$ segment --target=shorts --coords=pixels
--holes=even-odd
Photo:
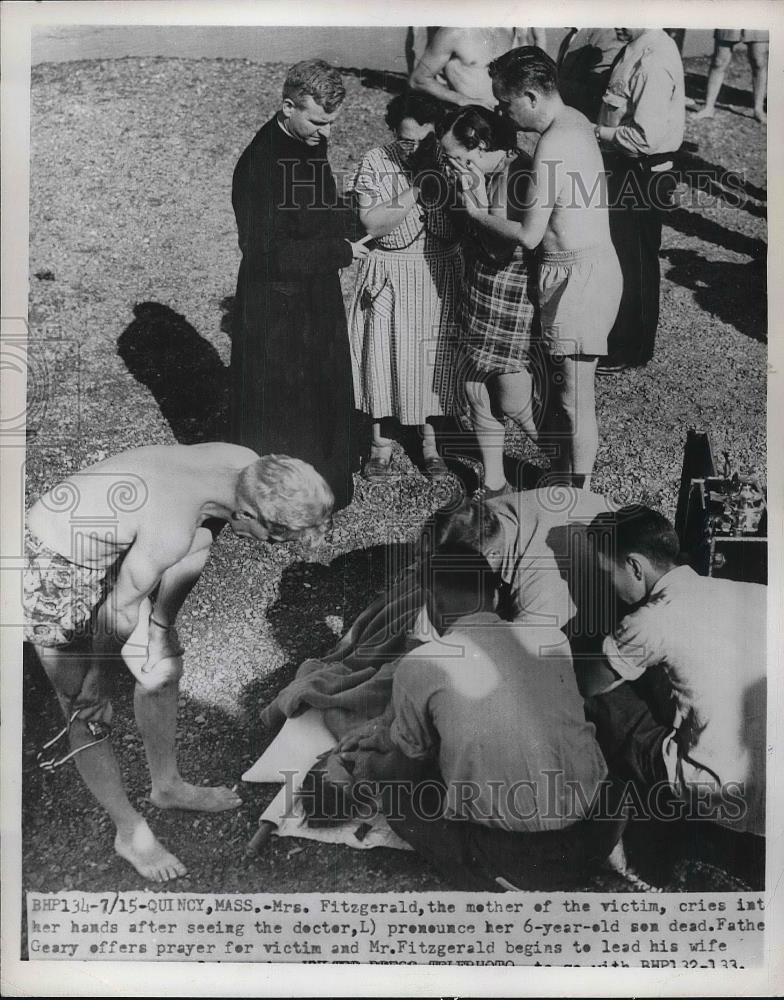
[[[66,646],[86,633],[94,611],[104,600],[113,585],[120,560],[108,567],[95,568],[77,564],[47,546],[25,526],[25,540],[23,582],[23,603],[25,615],[24,636],[26,641],[42,646],[51,647]]]
[[[549,355],[607,355],[607,339],[617,316],[623,285],[621,270],[615,249],[610,244],[572,251],[542,251],[540,255],[539,300],[542,344]]]
[[[769,42],[769,32],[762,30],[736,29],[717,29],[714,33],[714,38],[716,43],[722,45],[733,45],[742,43]]]

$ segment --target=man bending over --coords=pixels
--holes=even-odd
[[[602,159],[591,122],[580,112],[565,105],[559,94],[555,62],[539,48],[525,47],[509,51],[488,65],[500,110],[520,129],[540,135],[536,149],[522,222],[491,213],[484,180],[469,164],[462,177],[465,210],[471,219],[488,232],[507,239],[513,238],[529,250],[540,247],[538,288],[543,343],[550,360],[550,382],[540,445],[550,451],[553,471],[574,485],[589,487],[598,446],[594,393],[594,380],[598,357],[607,353],[607,338],[620,304],[622,285],[620,265],[611,242]]]
[[[384,717],[363,734],[346,737],[339,746],[332,774],[339,779],[341,765],[349,789],[359,798],[360,782],[390,782],[381,795],[393,829],[440,870],[456,890],[500,889],[510,883],[519,888],[543,888],[573,884],[591,862],[606,860],[620,834],[622,823],[588,817],[592,800],[596,806],[607,792],[605,764],[591,725],[586,723],[568,649],[556,628],[535,629],[536,643],[526,633],[526,626],[503,621],[495,612],[497,578],[486,559],[469,548],[443,548],[423,567],[429,614],[440,636],[404,656],[395,671],[391,704]]]
[[[738,832],[765,835],[764,806],[766,746],[766,586],[701,576],[678,562],[679,540],[667,518],[645,507],[632,506],[597,518],[591,528],[599,561],[619,599],[630,610],[603,644],[605,653],[616,680],[586,702],[587,715],[596,723],[598,736],[611,770],[644,786],[668,782],[676,794],[687,802],[691,793],[703,794],[702,815]],[[674,715],[671,725],[659,725],[630,685],[649,671],[661,671],[672,695]],[[712,805],[710,817],[705,812],[706,801]]]
[[[174,627],[176,615],[205,567],[215,529],[228,522],[236,534],[256,540],[317,540],[327,528],[334,500],[329,487],[309,464],[284,456],[260,456],[246,448],[222,442],[187,446],[151,446],[128,451],[76,473],[38,499],[28,512],[25,531],[25,639],[34,645],[66,716],[71,753],[63,755],[57,739],[47,744],[39,759],[48,771],[72,757],[87,787],[116,825],[115,848],[143,877],[160,882],[186,874],[185,866],[157,841],[143,817],[130,805],[108,737],[111,714],[109,684],[113,667],[121,657],[136,678],[134,706],[152,780],[151,802],[158,807],[216,811],[237,807],[241,800],[227,787],[195,787],[180,777],[175,756],[175,733],[182,654]]]

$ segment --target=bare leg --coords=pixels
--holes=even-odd
[[[472,423],[479,447],[484,468],[484,485],[491,490],[501,489],[506,482],[503,465],[505,428],[503,423],[497,419],[492,410],[487,384],[479,381],[466,381],[465,392],[469,403]]]
[[[534,443],[538,443],[539,437],[539,429],[536,423],[534,409],[533,379],[530,373],[525,369],[518,372],[500,374],[495,377],[493,387],[499,408],[503,414],[517,423]]]
[[[551,359],[551,402],[548,408],[546,430],[541,435],[553,449],[551,462],[554,473],[564,473],[564,478],[573,485],[588,490],[598,447],[598,431],[595,409],[595,372],[598,359],[592,355]]]
[[[377,458],[383,461],[389,461],[391,455],[393,443],[392,439],[384,437],[381,432],[381,421],[374,421],[372,428],[372,435],[371,454],[373,458]]]
[[[731,62],[733,50],[732,45],[716,44],[706,86],[706,99],[704,108],[695,114],[693,120],[712,118],[715,113],[715,107],[727,68]]]
[[[422,453],[425,460],[438,456],[435,431],[433,425],[426,421],[421,427],[422,439]]]
[[[186,874],[186,867],[158,842],[143,817],[132,807],[124,789],[118,764],[109,741],[107,740],[76,755],[73,759],[83,781],[93,796],[106,811],[116,826],[115,850],[145,878],[154,881],[163,882]],[[74,652],[57,649],[36,647],[45,670],[53,685],[66,716],[70,713],[71,699],[79,695],[86,672],[84,659]],[[92,741],[84,719],[77,718],[71,726],[70,741],[72,750]],[[104,702],[103,720],[108,722],[111,712],[110,703]]]
[[[149,690],[137,682],[134,695],[134,705],[137,723],[143,739],[152,782],[151,801],[160,808],[176,808],[212,812],[235,808],[241,804],[241,798],[225,786],[211,787],[195,786],[184,781],[179,772],[175,756],[176,724],[179,685],[176,681],[164,685],[155,690]]]
[[[747,46],[748,57],[751,65],[753,86],[754,116],[756,120],[762,123],[766,122],[765,102],[767,90],[769,42],[749,42]]]

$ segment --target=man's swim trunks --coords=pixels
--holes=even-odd
[[[103,602],[114,583],[120,560],[107,567],[95,568],[77,564],[46,546],[25,525],[25,564],[23,578],[23,601],[25,616],[24,636],[27,641],[43,646],[53,647],[64,646],[85,634],[94,610]]]
[[[542,251],[540,255],[539,298],[542,340],[545,348],[551,355],[607,355],[607,339],[615,321],[620,303],[623,283],[620,265],[615,250],[611,244],[607,244],[575,251]]]

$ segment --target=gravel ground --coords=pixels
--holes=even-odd
[[[141,444],[209,439],[225,410],[225,378],[229,355],[225,299],[233,295],[239,258],[230,195],[232,169],[241,150],[274,110],[285,67],[238,60],[123,59],[35,66],[32,87],[30,358],[28,490],[32,498],[67,474],[102,457]],[[717,455],[727,449],[737,467],[765,478],[766,311],[765,131],[748,116],[748,66],[738,59],[728,75],[730,105],[711,122],[686,126],[693,171],[712,166],[742,173],[716,196],[682,185],[681,206],[668,220],[662,248],[662,312],[656,358],[646,369],[598,382],[601,440],[593,489],[620,499],[637,499],[674,514],[685,430],[710,429]],[[338,516],[335,556],[330,564],[297,562],[285,547],[252,548],[226,533],[219,538],[208,568],[183,609],[180,634],[187,648],[179,737],[184,774],[194,781],[233,783],[266,745],[258,713],[305,657],[321,654],[382,584],[388,567],[452,487],[428,485],[400,450],[395,457],[405,475],[396,487],[370,488],[360,483],[353,506]],[[413,856],[387,851],[361,852],[290,840],[278,842],[249,867],[241,852],[273,790],[269,785],[244,787],[245,803],[236,813],[200,817],[159,813],[148,801],[142,746],[131,721],[131,684],[120,678],[114,739],[132,795],[163,841],[191,867],[179,890],[399,891],[443,888],[437,876]],[[88,797],[72,767],[46,779],[34,769],[35,750],[61,723],[38,663],[25,662],[24,883],[26,888],[133,889],[143,885],[136,873],[112,854],[110,822]],[[348,96],[331,144],[336,171],[351,170],[365,150],[387,138],[382,113],[389,95],[376,79],[347,76]],[[672,888],[731,888],[733,880],[697,860],[679,867]],[[511,431],[507,447],[512,456],[536,460],[534,450]],[[689,60],[690,87],[699,91],[707,60]],[[622,890],[624,884],[608,875],[596,886]],[[351,268],[342,275],[347,294],[355,277]]]

